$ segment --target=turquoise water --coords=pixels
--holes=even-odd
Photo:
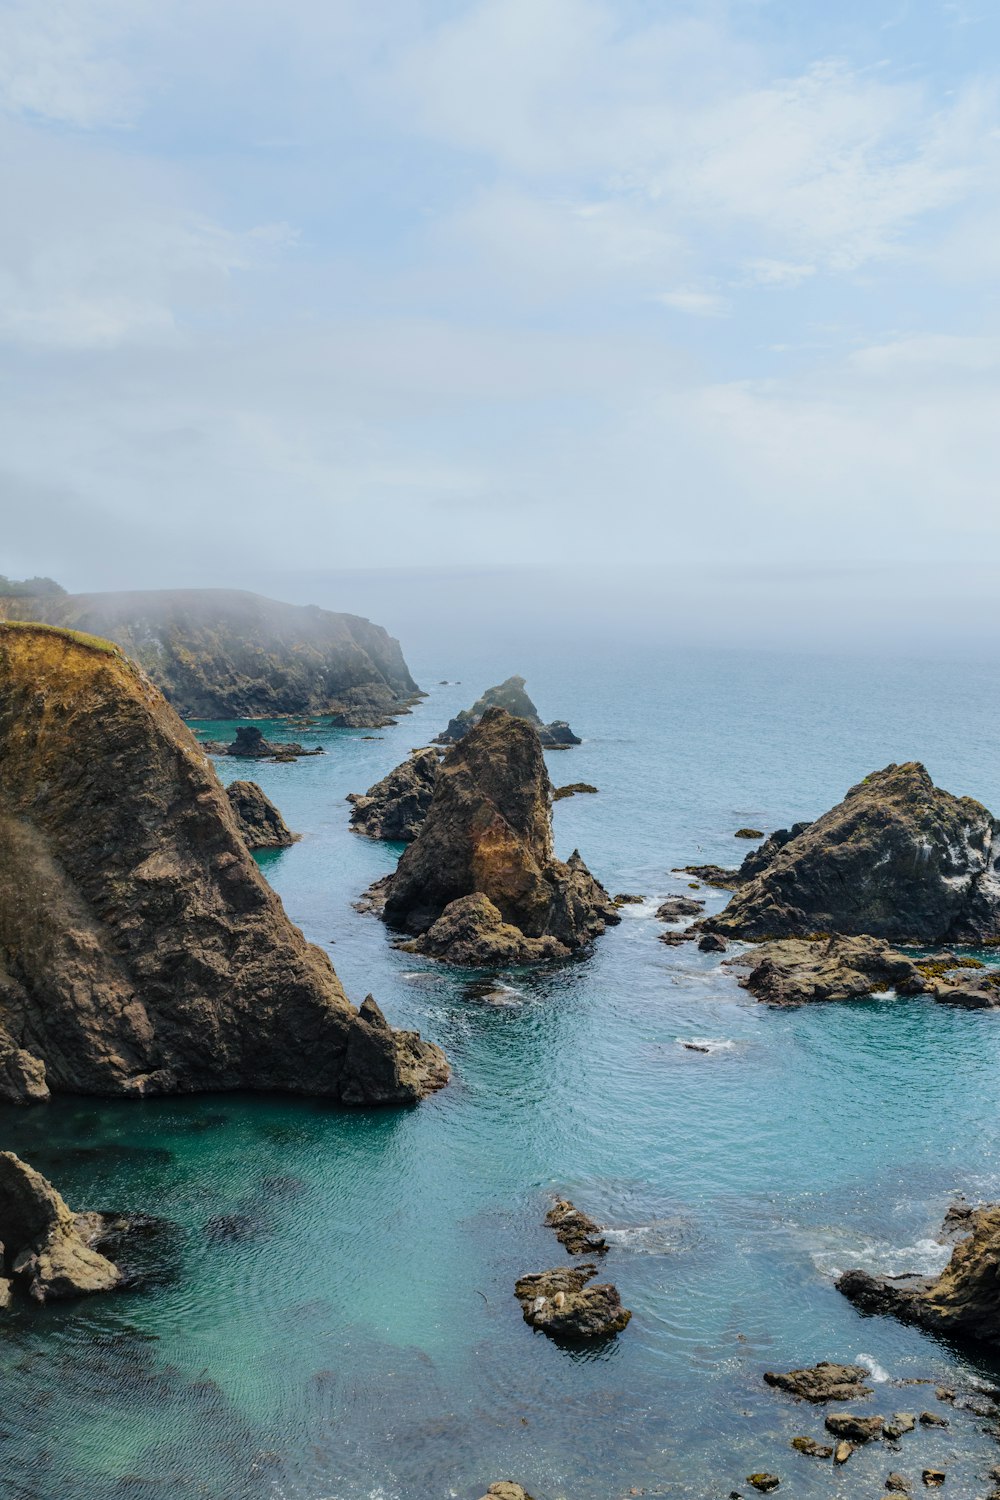
[[[917,998],[774,1013],[752,1003],[715,958],[657,942],[656,901],[688,887],[671,869],[690,860],[736,861],[735,827],[770,828],[819,813],[864,773],[893,759],[923,758],[939,783],[1000,808],[1000,778],[990,728],[998,674],[988,667],[643,652],[558,654],[541,646],[531,661],[484,653],[410,660],[420,682],[459,677],[373,741],[356,732],[280,731],[327,748],[327,755],[283,766],[223,762],[223,775],[257,778],[303,840],[260,861],[295,921],[330,953],[353,999],[372,989],[392,1021],[416,1026],[445,1047],[455,1070],[450,1087],[415,1110],[343,1114],[321,1103],[245,1096],[121,1103],[75,1099],[1,1116],[4,1142],[51,1175],[74,1206],[146,1209],[179,1226],[161,1279],[137,1293],[13,1315],[0,1339],[0,1493],[15,1500],[210,1499],[215,1500],[475,1500],[496,1477],[516,1477],[540,1500],[615,1500],[630,1493],[724,1495],[761,1467],[783,1476],[782,1494],[876,1494],[888,1468],[946,1467],[950,1495],[981,1495],[998,1447],[969,1413],[953,1412],[950,1431],[915,1434],[899,1457],[866,1449],[839,1472],[788,1451],[791,1435],[820,1433],[822,1417],[766,1390],[760,1372],[822,1358],[866,1357],[891,1378],[1000,1377],[1000,1370],[887,1320],[861,1319],[831,1286],[836,1267],[931,1268],[946,1255],[932,1241],[951,1195],[1000,1196],[1000,1015],[955,1012]],[[564,856],[576,845],[610,889],[644,895],[590,957],[550,972],[507,974],[491,996],[462,976],[390,948],[381,924],[351,909],[358,892],[394,864],[394,851],[350,834],[345,793],[363,790],[488,685],[521,670],[545,718],[566,716],[586,743],[548,756],[554,781],[591,780],[601,793],[556,804],[556,842]],[[567,1194],[613,1230],[605,1269],[635,1316],[614,1344],[585,1353],[563,1350],[526,1328],[511,1290],[517,1275],[565,1262],[541,1220],[553,1193]],[[933,1392],[878,1385],[876,1411],[935,1407]],[[721,1044],[708,1055],[678,1045],[695,1036]]]

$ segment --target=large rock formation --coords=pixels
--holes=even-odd
[[[430,808],[438,773],[440,754],[433,747],[415,750],[409,758],[368,789],[366,795],[350,794],[347,800],[352,803],[350,822],[355,831],[373,839],[408,842],[415,838]]]
[[[429,932],[452,904],[474,895],[486,897],[502,921],[530,940],[553,939],[550,956],[561,956],[586,945],[619,917],[610,897],[589,872],[577,852],[565,864],[554,857],[551,824],[551,787],[537,733],[531,724],[498,708],[489,708],[480,721],[445,757],[438,773],[431,806],[417,837],[404,852],[388,888],[384,916],[389,925],[420,936]],[[492,915],[480,902],[475,912],[477,922],[493,923]],[[486,950],[481,961],[494,961]]]
[[[739,973],[739,983],[759,1000],[774,1005],[848,1001],[891,990],[903,995],[928,994],[941,1003],[973,1009],[1000,1008],[1000,971],[970,957],[938,952],[933,959],[911,957],[879,939],[863,936],[818,935],[807,939],[789,938],[765,942],[727,964]]]
[[[943,1335],[995,1345],[1000,1344],[1000,1206],[995,1204],[961,1215],[971,1232],[956,1245],[948,1265],[938,1277],[905,1276],[897,1277],[874,1276],[856,1268],[842,1273],[836,1287],[865,1313],[891,1314],[905,1322],[916,1323]]]
[[[533,702],[525,691],[525,678],[514,675],[501,684],[487,689],[471,708],[460,712],[437,738],[436,743],[447,744],[457,743],[478,723],[490,707],[503,708],[513,716],[525,719],[536,727],[542,745],[547,748],[561,748],[582,743],[565,721],[556,721],[544,726]]]
[[[68,627],[114,641],[145,669],[183,717],[214,719],[261,718],[304,713],[332,715],[335,723],[351,727],[369,727],[388,722],[390,715],[404,711],[418,691],[396,641],[380,627],[360,617],[309,606],[290,605],[236,590],[183,590],[0,598],[0,618],[31,619]]]
[[[0,1152],[0,1259],[5,1277],[21,1285],[37,1302],[112,1290],[122,1282],[120,1269],[96,1249],[104,1233],[105,1216],[97,1214],[75,1215],[48,1181],[10,1151]]]
[[[46,1090],[125,1095],[244,1088],[316,1093],[350,1103],[412,1101],[446,1080],[442,1053],[413,1034],[391,1032],[373,1001],[358,1011],[349,1003],[327,957],[294,927],[245,846],[228,798],[193,737],[145,674],[108,644],[43,626],[0,624],[0,1096],[18,1099],[40,1098]]]
[[[525,1275],[515,1283],[515,1294],[521,1306],[524,1320],[556,1341],[576,1342],[610,1338],[626,1327],[631,1318],[631,1311],[623,1306],[617,1289],[612,1283],[591,1284],[598,1271],[594,1263],[585,1263],[575,1268],[557,1269]]]
[[[226,793],[235,816],[241,834],[248,848],[262,850],[289,847],[296,839],[296,835],[289,830],[276,806],[270,801],[256,783],[247,781],[235,781],[226,788]]]
[[[809,935],[818,932],[871,935],[893,941],[931,944],[1000,938],[1000,827],[985,807],[968,797],[958,798],[935,787],[922,764],[889,765],[851,789],[839,805],[798,832],[777,834],[748,856],[740,872],[736,893],[723,913],[704,920],[703,926],[724,935],[755,938]]]

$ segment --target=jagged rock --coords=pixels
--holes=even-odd
[[[884,1419],[880,1416],[864,1416],[851,1413],[836,1413],[827,1415],[824,1425],[836,1438],[848,1440],[856,1444],[865,1444],[881,1437]]]
[[[271,849],[289,847],[297,838],[287,827],[279,811],[256,783],[247,781],[235,781],[226,788],[226,793],[231,805],[242,836],[249,849]]]
[[[740,883],[740,873],[738,869],[725,868],[714,864],[684,866],[674,873],[687,873],[693,875],[706,884],[718,888],[736,890]]]
[[[724,935],[760,938],[808,935],[816,932],[871,935],[891,941],[934,944],[952,941],[974,941],[1000,936],[1000,828],[985,807],[968,797],[958,798],[935,787],[924,767],[916,762],[885,767],[851,789],[842,803],[797,833],[774,835],[743,864],[736,893],[723,913],[706,919],[705,926]]]
[[[883,1428],[883,1436],[892,1441],[897,1441],[902,1436],[914,1430],[916,1425],[916,1418],[914,1414],[908,1413],[894,1413],[891,1421],[885,1424]]]
[[[703,934],[698,941],[698,947],[700,951],[708,953],[719,953],[727,951],[728,945],[725,939],[714,933],[709,932]]]
[[[912,1494],[912,1486],[911,1482],[898,1472],[891,1472],[888,1476],[885,1482],[885,1488],[887,1492],[895,1493]]]
[[[655,916],[658,920],[665,921],[679,920],[685,917],[700,915],[705,905],[704,901],[689,897],[675,896],[666,899],[656,911]]]
[[[939,1487],[945,1482],[946,1476],[946,1471],[933,1468],[925,1468],[922,1472],[922,1480],[926,1487]]]
[[[740,973],[738,983],[761,1001],[777,1006],[822,1001],[840,1001],[863,997],[893,987],[905,993],[919,993],[926,987],[915,962],[883,941],[869,937],[824,937],[815,939],[786,939],[763,943],[751,953],[735,961],[734,967],[749,971]]]
[[[562,800],[578,794],[598,794],[598,788],[590,784],[579,782],[558,787],[553,790],[553,801]]]
[[[605,1254],[608,1248],[606,1240],[601,1232],[601,1226],[567,1200],[558,1200],[546,1215],[545,1224],[554,1230],[559,1241],[567,1250],[570,1255]]]
[[[475,893],[449,903],[435,923],[421,936],[401,945],[405,950],[417,952],[461,967],[472,968],[518,965],[569,957],[571,949],[553,937],[529,938],[517,927],[504,921],[499,909],[483,894]]]
[[[616,908],[620,908],[629,905],[641,905],[644,900],[643,896],[635,893],[616,893],[613,898],[613,903]]]
[[[412,1102],[447,1079],[443,1054],[412,1034],[373,1030],[348,1001],[327,957],[292,925],[243,842],[229,800],[190,733],[148,678],[113,647],[47,627],[3,624],[0,631],[0,1034],[6,1056],[22,1048],[38,1068],[18,1059],[1,1070],[6,1087],[21,1072],[24,1098],[37,1097],[41,1066],[49,1088],[77,1093],[131,1095],[250,1088],[357,1098],[361,1081],[377,1074],[367,1051],[375,1044],[385,1066],[376,1088],[378,1101]]]
[[[482,1500],[532,1500],[531,1496],[519,1484],[509,1481],[500,1481],[491,1485]]]
[[[553,856],[551,820],[551,787],[536,731],[527,721],[490,707],[477,725],[446,754],[439,770],[431,806],[415,840],[405,850],[389,885],[383,914],[388,925],[422,938],[452,903],[477,893],[488,898],[506,924],[514,925],[527,939],[553,939],[570,951],[584,947],[619,917],[609,896],[589,872],[576,851],[565,864]],[[477,922],[492,921],[491,913],[479,907]],[[466,921],[470,908],[461,908],[459,915]]]
[[[325,753],[322,747],[306,748],[297,742],[285,742],[273,743],[266,741],[260,729],[255,726],[242,726],[236,730],[234,741],[217,752],[212,747],[218,742],[211,742],[208,747],[213,753],[221,753],[236,758],[262,759],[267,758],[280,759],[295,759],[301,756],[311,756]]]
[[[217,719],[272,718],[287,714],[331,714],[354,727],[372,727],[386,722],[386,714],[407,712],[419,691],[407,668],[397,641],[367,619],[308,606],[291,605],[236,590],[184,590],[4,599],[0,605],[0,616],[47,622],[111,639],[142,666],[184,718]]]
[[[870,1373],[864,1366],[835,1363],[824,1361],[813,1367],[795,1369],[788,1372],[765,1371],[763,1378],[768,1385],[785,1391],[797,1397],[816,1404],[854,1400],[871,1394],[871,1388],[864,1383],[870,1378]]]
[[[839,1290],[864,1312],[886,1314],[956,1338],[1000,1345],[1000,1205],[987,1205],[971,1216],[971,1233],[957,1244],[946,1267],[937,1278],[917,1276],[881,1277],[854,1268],[843,1273],[836,1283]]]
[[[456,744],[478,723],[489,708],[499,707],[516,717],[527,720],[535,727],[542,745],[547,748],[561,748],[582,743],[565,721],[556,721],[544,726],[534,704],[525,691],[524,677],[513,676],[500,685],[487,689],[470,710],[463,710],[435,740],[440,744]]]
[[[949,1426],[949,1420],[939,1414],[929,1411],[923,1411],[919,1417],[919,1421],[922,1425],[930,1427],[941,1427],[945,1428]]]
[[[0,1222],[5,1270],[38,1302],[112,1290],[122,1282],[119,1269],[91,1246],[100,1235],[102,1215],[74,1216],[52,1184],[10,1151],[0,1152]]]
[[[610,1284],[588,1285],[596,1274],[596,1267],[590,1262],[578,1267],[553,1270],[527,1275],[519,1279],[515,1286],[515,1294],[521,1305],[524,1320],[555,1340],[576,1341],[606,1338],[622,1330],[631,1319],[631,1312],[623,1307],[616,1287]]]
[[[381,780],[370,787],[365,795],[353,794],[347,799],[353,804],[350,819],[351,826],[359,833],[374,839],[409,842],[415,838],[431,805],[440,762],[439,752],[432,748],[423,748],[416,751]]]
[[[806,1436],[797,1436],[791,1440],[790,1446],[803,1455],[823,1459],[831,1458],[833,1451],[832,1447],[818,1442],[813,1438]]]
[[[837,1443],[834,1450],[834,1464],[841,1465],[849,1459],[854,1451],[854,1444],[844,1440]]]

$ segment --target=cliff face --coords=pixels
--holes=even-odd
[[[386,922],[415,934],[425,934],[452,903],[474,894],[485,895],[504,921],[529,939],[552,938],[567,951],[583,946],[618,917],[610,899],[576,854],[566,864],[553,857],[551,821],[552,790],[537,732],[528,721],[492,707],[441,761],[430,808],[414,840],[404,853],[390,885],[385,910]]]
[[[350,1005],[325,954],[304,940],[261,875],[244,843],[228,798],[192,736],[147,676],[107,644],[41,626],[0,625],[0,1095],[37,1098],[49,1089],[100,1094],[142,1094],[246,1087],[320,1094],[352,1103],[411,1101],[446,1080],[441,1052],[410,1033],[392,1032],[372,1001],[358,1012]]]
[[[1000,827],[985,807],[968,797],[958,798],[936,787],[922,764],[889,765],[850,790],[842,802],[811,824],[801,825],[789,835],[776,835],[746,860],[734,897],[723,912],[702,925],[721,934],[745,937],[802,936],[819,931],[925,943],[973,941],[1000,936]]]
[[[258,718],[287,713],[332,713],[354,728],[385,721],[387,715],[404,707],[417,691],[398,644],[383,628],[357,616],[332,612],[313,606],[295,606],[235,590],[189,590],[14,598],[0,598],[0,617],[48,622],[112,640],[141,665],[184,718]]]

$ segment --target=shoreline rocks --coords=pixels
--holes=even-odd
[[[445,731],[436,737],[435,743],[446,745],[456,744],[478,723],[490,707],[502,708],[515,717],[525,719],[535,727],[544,748],[564,748],[582,743],[565,721],[554,721],[548,725],[543,724],[534,704],[525,691],[525,678],[513,676],[498,685],[487,689],[471,708],[463,711],[450,721]]]
[[[811,937],[782,939],[765,942],[727,963],[738,972],[738,983],[760,1001],[777,1006],[864,999],[889,989],[902,996],[928,995],[939,1003],[974,1008],[1000,1007],[1000,970],[988,968],[970,957],[943,952],[927,958],[912,958],[880,939],[867,936],[844,936],[817,934]]]
[[[598,1269],[592,1262],[577,1267],[551,1270],[522,1276],[515,1285],[515,1295],[520,1304],[525,1322],[559,1342],[580,1342],[610,1338],[626,1327],[631,1318],[631,1312],[622,1306],[617,1288],[610,1283],[591,1285]]]
[[[441,1051],[412,1032],[392,1032],[373,1001],[356,1010],[349,1002],[325,953],[306,942],[261,874],[241,835],[230,801],[191,734],[149,679],[112,646],[48,627],[0,625],[0,1097],[26,1103],[51,1091],[130,1096],[249,1088],[321,1095],[346,1103],[411,1103],[444,1084],[449,1070]]]
[[[298,837],[289,830],[279,811],[256,783],[247,781],[235,781],[227,786],[226,793],[244,841],[249,849],[279,849],[291,846]]]
[[[385,886],[384,921],[413,938],[411,949],[465,965],[519,960],[498,958],[516,940],[501,927],[514,927],[526,941],[522,961],[564,956],[585,947],[620,917],[612,900],[575,851],[566,863],[555,859],[552,842],[551,785],[534,726],[500,708],[488,708],[480,721],[443,757],[430,808],[416,838],[403,853],[396,871]]]
[[[388,841],[411,842],[416,836],[430,808],[439,770],[440,753],[432,747],[415,750],[410,757],[369,788],[366,794],[350,794],[347,799],[352,805],[350,823],[354,831],[369,838]]]
[[[837,1289],[864,1313],[888,1315],[961,1340],[998,1346],[1000,1337],[1000,1205],[993,1204],[973,1211],[967,1218],[969,1233],[956,1244],[947,1266],[938,1277],[912,1275],[893,1277],[872,1275],[858,1268],[845,1271],[836,1282]]]
[[[18,1286],[34,1301],[42,1302],[114,1290],[123,1282],[121,1270],[95,1248],[104,1234],[106,1216],[98,1214],[75,1215],[49,1181],[10,1151],[0,1152],[0,1252],[5,1280],[0,1282],[0,1288],[6,1287],[3,1299],[9,1307],[11,1283]]]

